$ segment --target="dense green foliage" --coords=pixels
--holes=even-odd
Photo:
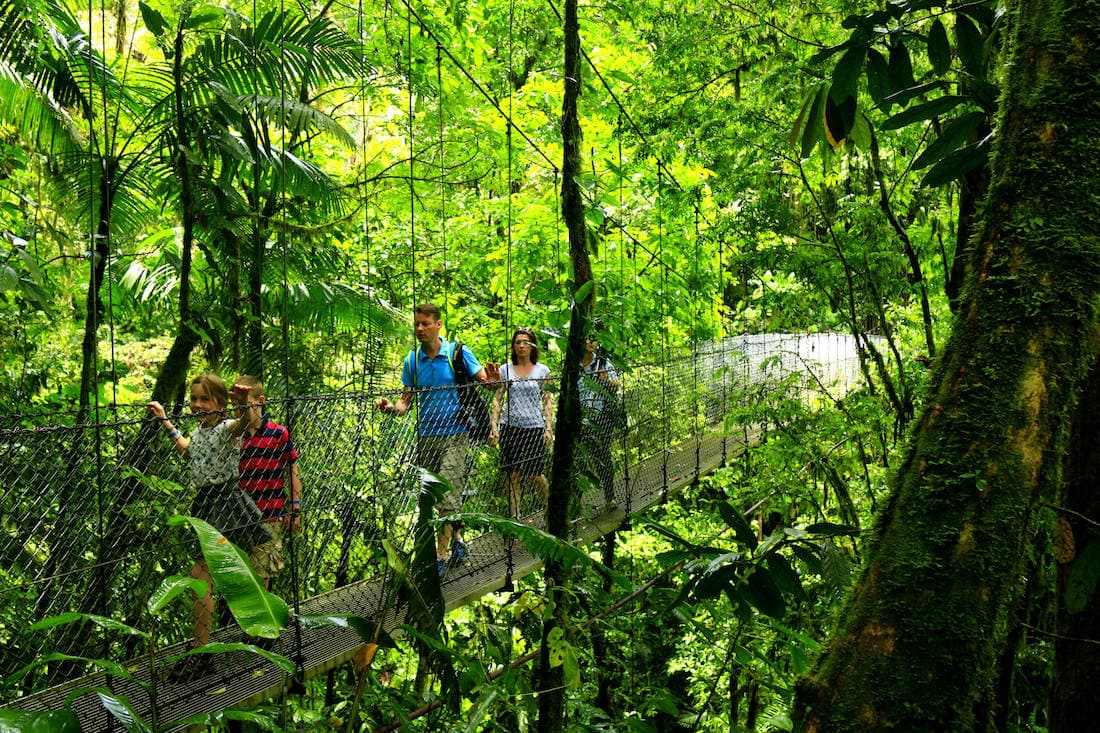
[[[861,537],[886,502],[887,479],[956,305],[977,201],[984,195],[999,91],[1002,9],[993,2],[773,3],[627,0],[581,6],[583,173],[578,176],[605,344],[625,364],[720,335],[748,332],[840,330],[866,345],[863,389],[831,402],[807,406],[794,385],[783,398],[747,399],[728,427],[765,426],[767,439],[742,458],[612,536],[601,557],[615,573],[576,569],[568,609],[574,626],[551,653],[563,664],[569,730],[671,731],[784,730],[797,677],[807,672],[862,559]],[[534,326],[550,337],[544,357],[559,372],[575,289],[561,207],[562,30],[556,4],[530,0],[296,5],[145,2],[67,8],[63,2],[10,0],[0,13],[0,413],[178,397],[186,378],[206,368],[264,375],[274,395],[392,386],[411,304],[431,300],[443,305],[448,330],[500,361],[514,326]],[[538,647],[549,595],[536,577],[519,588],[449,615],[447,643],[435,642],[457,677],[421,730],[532,730],[538,709],[530,665],[510,665]],[[340,673],[280,705],[288,730],[343,730],[398,720],[429,701],[415,687],[415,654],[383,650],[372,667]],[[1014,730],[1043,730],[1049,659],[1042,643],[1024,640],[1016,650],[1020,672],[997,701]],[[1019,605],[1031,611],[1048,589],[1036,581]],[[1033,568],[1049,561],[1037,548]]]

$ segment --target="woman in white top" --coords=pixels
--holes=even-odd
[[[531,328],[516,328],[511,341],[511,363],[501,366],[500,373],[504,388],[495,393],[492,411],[490,442],[495,445],[499,440],[501,452],[501,466],[508,477],[508,496],[510,517],[519,518],[521,506],[521,479],[527,477],[545,507],[548,493],[548,482],[543,472],[547,449],[552,442],[553,428],[553,396],[547,389],[551,375],[550,371],[545,365],[538,363],[539,353],[536,335]]]

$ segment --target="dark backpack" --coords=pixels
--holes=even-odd
[[[457,387],[460,404],[459,421],[465,425],[470,440],[475,443],[484,443],[488,441],[492,426],[489,407],[480,393],[476,380],[469,374],[465,361],[461,342],[457,341],[453,345],[451,361]]]
[[[597,384],[600,396],[598,412],[595,418],[596,424],[609,432],[623,429],[627,427],[628,419],[622,400],[618,392],[618,388],[613,388],[602,383],[598,380],[594,380]],[[593,369],[597,373],[608,369],[610,362],[604,357],[598,357]]]

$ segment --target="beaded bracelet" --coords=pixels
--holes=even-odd
[[[180,431],[177,429],[170,433],[169,436],[170,440],[174,440],[180,436]]]

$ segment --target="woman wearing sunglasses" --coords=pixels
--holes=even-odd
[[[499,440],[501,468],[507,474],[509,513],[512,518],[520,517],[522,492],[521,483],[525,478],[535,490],[544,507],[547,501],[548,485],[544,470],[547,449],[552,442],[553,428],[553,397],[547,390],[551,376],[550,370],[539,362],[539,351],[536,334],[529,328],[516,328],[511,341],[511,362],[500,367],[500,375],[505,388],[495,393],[492,410],[490,442],[495,445]]]

